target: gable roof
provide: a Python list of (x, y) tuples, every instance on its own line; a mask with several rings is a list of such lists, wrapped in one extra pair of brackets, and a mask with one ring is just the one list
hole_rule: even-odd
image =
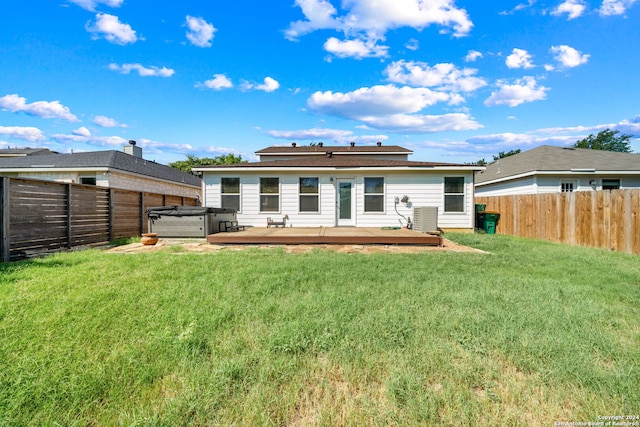
[(548, 172), (567, 173), (639, 172), (640, 175), (640, 154), (632, 153), (623, 153), (598, 150), (550, 146), (545, 145), (511, 156), (498, 160), (488, 165), (485, 171), (477, 173), (475, 179), (477, 185), (485, 184), (512, 179), (519, 176)]
[(118, 170), (159, 179), (181, 183), (194, 186), (201, 186), (200, 178), (173, 168), (118, 151), (112, 150), (108, 151), (87, 152), (67, 154), (53, 154), (19, 157), (0, 158), (0, 174), (5, 170), (18, 171), (26, 169), (33, 171), (48, 169), (73, 170), (103, 168)]
[(327, 146), (323, 145), (305, 146), (295, 146), (273, 146), (265, 148), (255, 152), (258, 155), (277, 155), (282, 154), (293, 155), (297, 154), (314, 155), (325, 155), (329, 152), (339, 154), (343, 153), (356, 154), (380, 154), (384, 153), (401, 154), (410, 154), (414, 151), (398, 146), (386, 146), (382, 145), (372, 146)]
[(221, 165), (202, 166), (192, 169), (195, 171), (204, 171), (216, 169), (262, 169), (266, 168), (283, 169), (304, 169), (308, 168), (329, 169), (356, 168), (373, 168), (388, 169), (399, 168), (403, 169), (410, 168), (452, 169), (463, 170), (481, 170), (485, 168), (477, 165), (465, 165), (450, 163), (420, 162), (416, 161), (396, 160), (390, 160), (344, 156), (336, 156), (330, 157), (325, 155), (321, 157), (312, 157), (284, 160), (265, 161), (239, 164)]

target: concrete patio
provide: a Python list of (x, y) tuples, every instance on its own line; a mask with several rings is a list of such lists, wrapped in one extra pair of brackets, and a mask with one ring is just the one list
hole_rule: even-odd
[(242, 231), (216, 233), (207, 236), (207, 242), (211, 244), (304, 244), (327, 244), (388, 245), (417, 245), (442, 246), (443, 240), (441, 236), (426, 234), (411, 230), (403, 229), (366, 228), (348, 227), (294, 227), (282, 228), (248, 227)]

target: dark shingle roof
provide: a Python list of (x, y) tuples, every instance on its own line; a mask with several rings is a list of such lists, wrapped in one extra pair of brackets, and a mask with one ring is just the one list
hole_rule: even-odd
[(215, 169), (260, 168), (366, 168), (404, 168), (408, 167), (425, 168), (450, 167), (458, 167), (467, 169), (472, 168), (479, 169), (482, 167), (448, 163), (422, 162), (415, 161), (395, 160), (372, 159), (357, 157), (341, 156), (327, 157), (329, 156), (283, 160), (267, 161), (239, 164), (203, 166), (194, 169), (199, 170)]
[(147, 160), (118, 151), (98, 151), (68, 154), (54, 154), (20, 157), (0, 158), (0, 175), (3, 169), (26, 168), (32, 169), (39, 168), (71, 169), (76, 168), (108, 168), (175, 182), (196, 186), (201, 186), (201, 180), (196, 176)]
[(476, 174), (476, 184), (497, 180), (501, 180), (518, 175), (536, 172), (573, 172), (583, 170), (598, 172), (617, 171), (640, 171), (640, 154), (614, 152), (599, 150), (568, 148), (552, 146), (542, 146), (502, 159), (488, 165), (485, 171)]
[(328, 152), (339, 153), (369, 153), (373, 154), (388, 153), (409, 154), (414, 152), (403, 147), (397, 146), (326, 146), (313, 145), (315, 146), (273, 146), (262, 149), (255, 153), (259, 155), (272, 154), (315, 154), (313, 153), (324, 154)]
[(8, 149), (0, 149), (0, 158), (5, 157), (17, 157), (38, 155), (57, 154), (57, 152), (52, 151), (47, 148), (30, 148), (12, 149), (6, 148)]

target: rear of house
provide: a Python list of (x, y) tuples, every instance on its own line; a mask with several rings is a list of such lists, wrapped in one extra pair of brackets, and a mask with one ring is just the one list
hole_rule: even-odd
[(477, 166), (409, 161), (405, 159), (412, 152), (401, 147), (376, 145), (358, 148), (354, 146), (272, 147), (257, 152), (262, 161), (251, 163), (194, 168), (203, 176), (204, 206), (232, 208), (238, 210), (238, 221), (245, 225), (265, 227), (269, 218), (280, 220), (286, 215), (288, 224), (298, 227), (334, 227), (338, 226), (365, 227), (406, 227), (413, 219), (415, 207), (437, 207), (437, 224), (440, 229), (472, 229), (474, 213), (473, 172), (483, 168)]

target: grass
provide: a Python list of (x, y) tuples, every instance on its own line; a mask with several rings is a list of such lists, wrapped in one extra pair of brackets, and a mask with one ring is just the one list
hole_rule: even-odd
[(414, 254), (341, 254), (324, 250), (292, 255), (277, 249), (194, 254), (171, 251), (135, 254), (109, 254), (95, 250), (61, 254), (14, 264), (0, 264), (0, 425), (150, 425), (159, 426), (204, 425), (506, 425), (552, 425), (555, 421), (596, 422), (601, 415), (640, 414), (640, 262), (637, 256), (494, 235), (459, 235), (447, 236), (460, 243), (486, 250), (492, 254), (437, 252)]

